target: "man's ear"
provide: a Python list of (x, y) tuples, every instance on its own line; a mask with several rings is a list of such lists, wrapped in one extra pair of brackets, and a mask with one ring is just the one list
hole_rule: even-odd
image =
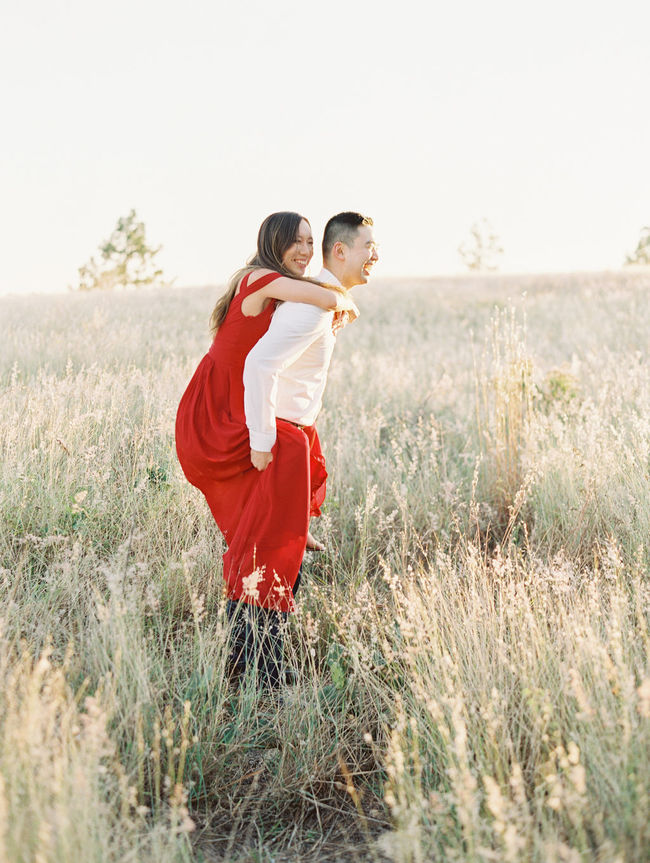
[(346, 256), (346, 251), (345, 244), (340, 241), (337, 241), (333, 244), (331, 253), (333, 257), (337, 260), (344, 261)]

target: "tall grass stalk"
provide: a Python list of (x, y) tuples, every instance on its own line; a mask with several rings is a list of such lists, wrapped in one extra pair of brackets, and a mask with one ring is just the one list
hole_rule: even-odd
[(56, 861), (308, 860), (617, 861), (647, 858), (650, 781), (650, 668), (648, 661), (650, 450), (647, 275), (617, 274), (381, 283), (359, 296), (362, 318), (339, 335), (320, 427), (330, 478), (324, 517), (314, 529), (327, 543), (327, 553), (307, 559), (298, 612), (287, 625), (287, 659), (298, 671), (298, 684), (277, 694), (261, 695), (251, 674), (236, 688), (225, 683), (228, 638), (221, 575), (223, 544), (200, 494), (185, 481), (174, 458), (173, 425), (177, 401), (207, 343), (207, 319), (214, 291), (167, 291), (152, 295), (39, 297), (39, 315), (21, 298), (0, 298), (7, 331), (0, 347), (0, 599), (0, 859)]

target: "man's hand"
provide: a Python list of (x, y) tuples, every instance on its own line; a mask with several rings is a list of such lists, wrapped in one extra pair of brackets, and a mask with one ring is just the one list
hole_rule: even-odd
[(264, 471), (273, 459), (273, 456), (271, 452), (262, 452), (251, 449), (251, 461), (254, 467), (259, 471)]

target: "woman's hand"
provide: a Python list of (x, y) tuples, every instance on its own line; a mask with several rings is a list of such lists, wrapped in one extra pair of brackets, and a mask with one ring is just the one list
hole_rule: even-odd
[(339, 299), (339, 303), (334, 313), (332, 324), (332, 329), (335, 335), (344, 327), (355, 320), (359, 315), (359, 311), (351, 298), (347, 295), (340, 295)]
[[(359, 311), (351, 296), (348, 294), (337, 294), (337, 305), (335, 311), (338, 317), (344, 319), (345, 323), (352, 323), (359, 315)], [(338, 316), (338, 312), (346, 314)]]
[(254, 467), (260, 472), (265, 470), (273, 459), (273, 456), (271, 452), (262, 452), (251, 449), (251, 461)]

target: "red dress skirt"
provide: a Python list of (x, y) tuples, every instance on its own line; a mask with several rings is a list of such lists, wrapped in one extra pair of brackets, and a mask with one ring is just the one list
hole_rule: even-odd
[(258, 279), (249, 287), (245, 277), (207, 354), (201, 361), (180, 402), (176, 420), (176, 447), (179, 460), (186, 478), (202, 491), (228, 546), (223, 558), (223, 570), (228, 598), (287, 612), (295, 609), (292, 591), (305, 550), (310, 515), (320, 515), (320, 507), (325, 497), (326, 468), (315, 427), (300, 427), (281, 419), (276, 420), (277, 438), (272, 450), (273, 460), (262, 473), (253, 467), (250, 458), (249, 432), (245, 422), (243, 372), (246, 355), (268, 328), (275, 305), (274, 300), (257, 316), (245, 317), (240, 307), (244, 298), (280, 276), (274, 273)]

